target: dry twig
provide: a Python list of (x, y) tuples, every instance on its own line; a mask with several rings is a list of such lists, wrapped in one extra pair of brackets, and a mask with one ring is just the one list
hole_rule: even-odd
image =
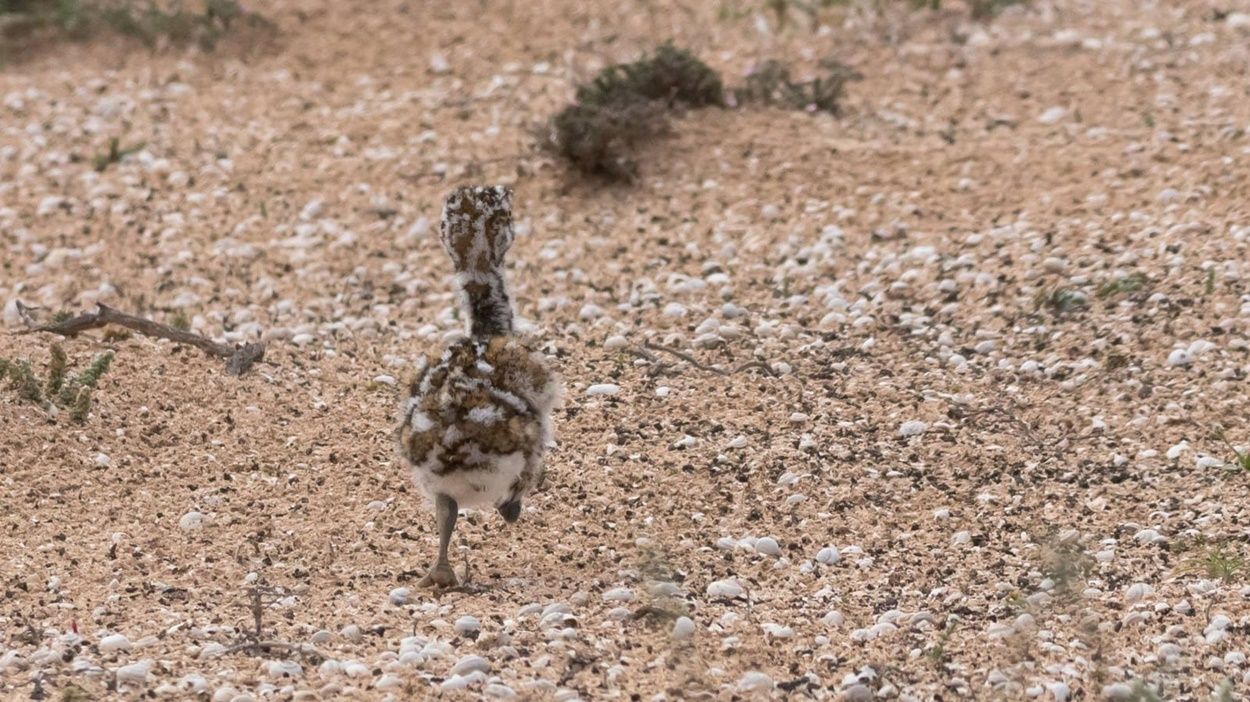
[[(778, 373), (763, 361), (750, 361), (742, 364), (730, 371), (704, 364), (689, 354), (683, 351), (655, 343), (648, 339), (643, 342), (646, 349), (667, 353), (687, 362), (696, 368), (723, 376), (727, 376), (752, 369), (759, 370), (771, 377), (778, 377)], [(654, 361), (655, 357), (649, 354), (640, 354), (643, 358)]]
[(35, 327), (18, 333), (48, 332), (67, 337), (73, 337), (84, 331), (101, 328), (115, 324), (151, 337), (167, 339), (176, 343), (194, 346), (209, 355), (227, 359), (226, 370), (230, 375), (241, 376), (255, 363), (263, 358), (265, 348), (263, 342), (248, 343), (236, 347), (216, 342), (203, 336), (144, 318), (122, 312), (99, 303), (95, 311), (85, 313), (60, 322)]

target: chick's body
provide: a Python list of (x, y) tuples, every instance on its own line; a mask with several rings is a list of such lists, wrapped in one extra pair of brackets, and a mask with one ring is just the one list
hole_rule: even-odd
[(518, 500), (539, 484), (543, 474), (542, 455), (551, 435), (551, 412), (559, 397), (558, 381), (543, 357), (516, 338), (500, 336), (487, 339), (464, 338), (450, 345), (441, 355), (423, 359), (410, 386), (399, 433), (400, 452), (408, 464), (415, 482), (431, 500), (438, 494), (448, 495), (462, 507), (499, 507)]

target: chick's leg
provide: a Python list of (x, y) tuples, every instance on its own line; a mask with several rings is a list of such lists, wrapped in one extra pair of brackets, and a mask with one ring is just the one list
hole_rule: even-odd
[(441, 587), (452, 587), (458, 584), (456, 576), (448, 558), (448, 550), (458, 514), (458, 506), (455, 500), (447, 495), (439, 494), (435, 500), (436, 515), (439, 531), (439, 549), (437, 559), (427, 575), (418, 584), (424, 587), (434, 586)]

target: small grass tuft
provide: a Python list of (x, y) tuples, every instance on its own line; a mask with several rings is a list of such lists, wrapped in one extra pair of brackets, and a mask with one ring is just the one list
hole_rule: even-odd
[(170, 320), (170, 326), (181, 331), (190, 331), (191, 327), (191, 321), (187, 314), (183, 311), (180, 310), (174, 314)]
[(1034, 306), (1036, 310), (1046, 309), (1057, 316), (1085, 307), (1087, 303), (1085, 296), (1078, 291), (1063, 286), (1049, 291), (1040, 291), (1034, 299)]
[(1226, 582), (1233, 582), (1239, 579), (1246, 566), (1245, 558), (1237, 554), (1229, 552), (1222, 543), (1208, 549), (1199, 559), (1198, 563), (1209, 578), (1216, 579)]
[(93, 160), (94, 169), (98, 172), (102, 172), (107, 169), (110, 165), (121, 162), (127, 156), (143, 149), (145, 145), (144, 141), (122, 149), (118, 138), (115, 137), (110, 139), (108, 150), (106, 153), (95, 156)]
[(834, 59), (825, 59), (821, 64), (827, 73), (807, 81), (793, 81), (789, 69), (776, 60), (765, 61), (747, 76), (742, 87), (734, 91), (737, 102), (771, 105), (779, 105), (811, 112), (822, 111), (838, 116), (841, 111), (841, 103), (847, 82), (862, 79), (862, 75)]
[(1143, 274), (1136, 272), (1125, 276), (1105, 283), (1100, 286), (1097, 291), (1097, 297), (1101, 299), (1135, 292), (1145, 287), (1149, 281)]
[(32, 368), (29, 361), (0, 358), (0, 380), (8, 379), (9, 385), (15, 389), (21, 398), (34, 404), (54, 416), (59, 409), (68, 409), (72, 419), (81, 423), (87, 419), (91, 405), (91, 393), (110, 366), (113, 356), (111, 351), (97, 355), (86, 369), (72, 378), (67, 377), (68, 359), (60, 344), (51, 344), (47, 379), (41, 381)]
[[(999, 14), (1009, 7), (1016, 5), (1027, 4), (1028, 0), (968, 0), (971, 17), (977, 20), (986, 20), (991, 19)], [(934, 6), (938, 3), (934, 0)]]
[(53, 343), (50, 348), (50, 358), (46, 390), (49, 397), (57, 396), (64, 385), (68, 360), (63, 348), (59, 344)]
[(1234, 467), (1239, 468), (1244, 471), (1250, 471), (1250, 452), (1244, 452), (1228, 440), (1224, 427), (1217, 426), (1211, 432), (1212, 437), (1223, 443), (1232, 455), (1232, 459), (1230, 462)]
[(952, 620), (946, 627), (932, 646), (925, 650), (924, 655), (932, 664), (939, 667), (946, 663), (947, 659), (947, 645), (954, 630), (954, 623)]

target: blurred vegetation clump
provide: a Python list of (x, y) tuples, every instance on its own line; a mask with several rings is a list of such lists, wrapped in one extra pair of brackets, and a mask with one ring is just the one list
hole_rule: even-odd
[(671, 106), (681, 104), (690, 107), (718, 106), (724, 104), (724, 90), (721, 78), (715, 71), (687, 50), (677, 48), (667, 41), (651, 55), (634, 62), (614, 65), (604, 69), (589, 83), (578, 88), (576, 98), (578, 104), (586, 107), (615, 106), (642, 101), (659, 101)]
[(73, 39), (86, 39), (101, 33), (110, 32), (137, 39), (149, 47), (162, 42), (180, 45), (196, 44), (207, 51), (215, 48), (219, 41), (233, 32), (246, 29), (273, 32), (276, 27), (261, 15), (244, 9), (237, 0), (204, 0), (190, 4), (177, 0), (167, 2), (128, 0), (0, 0), (0, 29), (7, 38), (27, 38), (39, 32), (53, 34), (58, 33)]
[(590, 82), (577, 88), (575, 103), (553, 116), (543, 137), (544, 147), (566, 159), (580, 172), (618, 181), (631, 181), (637, 176), (637, 164), (634, 154), (637, 146), (668, 133), (668, 113), (675, 107), (697, 108), (724, 105), (725, 93), (720, 76), (690, 52), (665, 42), (652, 54), (635, 61), (606, 67)]
[(637, 61), (610, 66), (599, 72), (593, 80), (576, 88), (575, 102), (552, 117), (539, 137), (544, 148), (567, 160), (577, 172), (617, 181), (633, 181), (639, 173), (635, 154), (639, 147), (669, 132), (669, 116), (674, 110), (747, 105), (773, 105), (813, 112), (822, 111), (838, 116), (846, 83), (863, 77), (840, 62), (829, 58), (821, 63), (825, 73), (810, 80), (796, 81), (784, 65), (772, 60), (762, 63), (739, 88), (727, 89), (720, 75), (688, 50), (666, 43)]
[(740, 19), (759, 11), (766, 11), (774, 17), (779, 28), (784, 28), (791, 24), (791, 15), (803, 16), (814, 30), (820, 23), (820, 15), (823, 10), (839, 7), (857, 7), (880, 14), (891, 8), (901, 8), (914, 11), (927, 10), (942, 10), (948, 8), (966, 8), (972, 18), (979, 21), (989, 20), (1010, 6), (1028, 4), (1031, 0), (805, 0), (722, 0), (719, 15), (722, 20)]

